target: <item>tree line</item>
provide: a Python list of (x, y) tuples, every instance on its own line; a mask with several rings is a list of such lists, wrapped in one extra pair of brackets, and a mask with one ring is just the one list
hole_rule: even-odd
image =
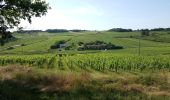
[(20, 30), (15, 32), (18, 33), (34, 33), (43, 32), (54, 33), (58, 33), (71, 32), (85, 32), (90, 30), (88, 30), (74, 29), (74, 30), (60, 29), (48, 29), (44, 31), (42, 30)]
[(131, 29), (117, 28), (113, 28), (108, 30), (110, 32), (130, 32), (137, 31), (141, 31), (141, 32), (145, 30), (146, 31), (170, 31), (170, 28), (160, 28), (146, 29), (141, 29), (135, 30)]
[[(15, 31), (18, 33), (33, 33), (42, 32), (55, 33), (70, 32), (85, 32), (90, 30), (73, 29), (75, 30), (60, 29), (48, 29), (44, 31), (42, 30), (25, 30)], [(144, 32), (153, 31), (170, 31), (170, 28), (160, 28), (146, 29), (141, 29), (135, 30), (131, 29), (117, 28), (113, 28), (108, 30), (110, 32), (131, 32), (138, 31), (143, 32), (146, 31)]]

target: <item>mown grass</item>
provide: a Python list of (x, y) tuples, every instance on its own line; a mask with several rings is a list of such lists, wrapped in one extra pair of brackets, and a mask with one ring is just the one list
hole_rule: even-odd
[(12, 66), (0, 67), (0, 96), (1, 100), (58, 100), (113, 100), (166, 100), (170, 99), (170, 85), (169, 80), (170, 73), (165, 71), (166, 72), (153, 72), (155, 73), (148, 72), (142, 73), (136, 72), (138, 73), (132, 72), (121, 72), (117, 73), (109, 72), (104, 73), (98, 72), (93, 72), (93, 73), (82, 70), (78, 72), (67, 71), (49, 70), (39, 69), (21, 66), (15, 65)]

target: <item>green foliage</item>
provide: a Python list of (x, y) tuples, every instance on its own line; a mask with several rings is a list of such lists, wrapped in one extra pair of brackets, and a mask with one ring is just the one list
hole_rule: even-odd
[(80, 43), (77, 44), (81, 46), (77, 48), (79, 49), (77, 50), (110, 50), (119, 49), (123, 49), (123, 47), (121, 46), (115, 46), (115, 45), (110, 43), (106, 43), (102, 41), (97, 40), (97, 41), (85, 43), (78, 42)]
[(59, 41), (58, 41), (53, 45), (49, 48), (52, 49), (57, 49), (61, 47), (61, 45), (63, 45), (67, 42), (65, 40), (61, 40)]
[(114, 28), (107, 31), (114, 32), (132, 32), (133, 30), (132, 29), (128, 29), (118, 28)]
[[(51, 46), (55, 44), (58, 41), (63, 40), (67, 41), (66, 46), (72, 46), (67, 48), (69, 49), (63, 52), (64, 53), (76, 53), (74, 54), (81, 53), (87, 53), (102, 52), (100, 51), (76, 51), (79, 45), (75, 45), (80, 42), (87, 43), (99, 40), (104, 42), (107, 43), (115, 44), (117, 46), (123, 46), (124, 48), (125, 49), (114, 50), (110, 50), (106, 51), (106, 53), (110, 53), (127, 54), (137, 54), (138, 52), (138, 46), (139, 42), (138, 37), (140, 33), (141, 32), (127, 32), (123, 34), (120, 32), (103, 32), (99, 34), (95, 32), (74, 33), (64, 33), (52, 34), (44, 32), (40, 32), (42, 33), (18, 34), (16, 33), (12, 35), (17, 38), (13, 41), (10, 41), (3, 46), (0, 46), (0, 54), (31, 54), (50, 53), (56, 53), (59, 51), (57, 50), (49, 50)], [(156, 55), (160, 54), (164, 55), (168, 55), (169, 53), (170, 44), (165, 42), (167, 42), (170, 40), (169, 37), (170, 37), (168, 33), (166, 32), (156, 32), (159, 37), (155, 39), (152, 35), (143, 37), (141, 39), (141, 53), (144, 55)], [(12, 47), (16, 45), (22, 45), (20, 44), (24, 44), (27, 46), (19, 46), (12, 50), (5, 50), (9, 47)], [(158, 41), (159, 40), (163, 42), (154, 42), (157, 40)], [(131, 39), (130, 36), (134, 36)]]
[(69, 32), (68, 30), (62, 29), (50, 29), (46, 30), (46, 32), (53, 33), (58, 33)]
[[(0, 81), (0, 98), (3, 100), (11, 99), (14, 100), (22, 100), (23, 98), (26, 100), (53, 100), (59, 99), (64, 100), (71, 99), (69, 100), (82, 99), (92, 99), (113, 100), (111, 99), (122, 100), (169, 100), (169, 96), (162, 96), (148, 95), (144, 92), (148, 91), (150, 95), (150, 89), (155, 89), (155, 87), (159, 89), (164, 91), (169, 91), (169, 78), (163, 75), (163, 77), (159, 75), (151, 74), (146, 73), (166, 72), (169, 76), (170, 64), (170, 58), (169, 56), (170, 44), (168, 43), (151, 41), (151, 35), (146, 37), (142, 37), (141, 43), (142, 47), (141, 49), (142, 53), (142, 56), (135, 55), (138, 51), (138, 43), (139, 39), (134, 38), (139, 36), (140, 32), (128, 32), (123, 34), (118, 32), (101, 32), (100, 34), (95, 32), (86, 32), (84, 33), (76, 33), (72, 34), (68, 33), (56, 34), (41, 33), (33, 34), (14, 34), (17, 40), (8, 43), (4, 46), (0, 48), (1, 52), (4, 56), (0, 55), (0, 66), (13, 65), (19, 64), (25, 66), (34, 67), (41, 72), (47, 75), (46, 71), (53, 71), (57, 73), (61, 71), (65, 73), (71, 72), (76, 73), (79, 71), (84, 71), (93, 72), (95, 79), (98, 75), (103, 77), (98, 80), (93, 80), (87, 84), (83, 81), (76, 81), (75, 85), (70, 85), (74, 87), (67, 86), (68, 90), (64, 91), (64, 89), (60, 90), (63, 80), (67, 83), (64, 84), (68, 85), (68, 82), (73, 78), (68, 75), (68, 80), (61, 79), (57, 78), (53, 75), (44, 78), (36, 74), (32, 74), (30, 70), (26, 70), (25, 75), (22, 74), (13, 80), (6, 80)], [(45, 54), (52, 44), (53, 46), (56, 42), (61, 40), (67, 41), (67, 44), (76, 46), (75, 44), (83, 45), (85, 43), (90, 43), (97, 40), (104, 41), (96, 44), (107, 43), (111, 42), (111, 44), (121, 45), (126, 48), (121, 50), (117, 50), (101, 52), (92, 54), (89, 53), (95, 53), (90, 51), (84, 52), (74, 51), (70, 51), (63, 52), (64, 54), (57, 55), (53, 53), (48, 55)], [(162, 38), (170, 36), (167, 32), (156, 32), (156, 35)], [(122, 75), (122, 72), (127, 73), (131, 73), (134, 77), (130, 80), (126, 78), (130, 75), (128, 74)], [(117, 78), (114, 80), (110, 80), (104, 77), (108, 75), (104, 73), (109, 73), (111, 78)], [(15, 46), (16, 45), (22, 45), (11, 50), (5, 50), (6, 48)], [(50, 85), (40, 90), (39, 87), (41, 87), (43, 83)], [(43, 89), (46, 89), (52, 87), (52, 91), (43, 91)], [(57, 88), (57, 91), (53, 92), (53, 88)], [(115, 74), (120, 75), (120, 80)], [(31, 55), (25, 55), (29, 51)], [(80, 75), (74, 75), (79, 77), (83, 79)], [(138, 72), (141, 76), (137, 77)], [(12, 53), (16, 53), (16, 55), (11, 55)], [(1, 77), (6, 75), (0, 75), (0, 80)], [(144, 40), (145, 38), (149, 38), (148, 40)], [(23, 50), (23, 54), (19, 53)], [(34, 51), (37, 55), (33, 55)], [(38, 55), (41, 51), (42, 55)], [(6, 78), (10, 78), (8, 74)], [(77, 54), (79, 53), (86, 53), (84, 54)], [(21, 67), (20, 70), (24, 72)], [(5, 55), (6, 52), (9, 55)], [(107, 81), (101, 81), (105, 79)], [(128, 37), (132, 36), (132, 38)], [(53, 70), (46, 70), (51, 69)]]
[(6, 28), (5, 31), (1, 26), (0, 28), (0, 36), (1, 34), (0, 41), (0, 45), (2, 46), (7, 42), (11, 41), (15, 39), (12, 35), (11, 32), (7, 31), (6, 32)]
[(150, 35), (150, 31), (147, 29), (143, 30), (141, 30), (141, 35), (144, 36), (149, 36)]
[(4, 25), (8, 27), (9, 26), (11, 27), (16, 26), (20, 23), (21, 19), (28, 20), (31, 24), (31, 19), (33, 16), (38, 17), (39, 17), (46, 14), (49, 7), (47, 3), (45, 1), (39, 0), (0, 0), (0, 19), (1, 25), (0, 27), (3, 27)]
[(25, 20), (27, 20), (30, 24), (31, 22), (31, 18), (34, 17), (40, 17), (46, 14), (48, 9), (49, 9), (49, 7), (47, 3), (43, 0), (0, 0), (0, 34), (2, 37), (3, 41), (0, 41), (2, 45), (3, 44), (5, 43), (4, 39), (5, 40), (9, 38), (12, 38), (12, 36), (10, 32), (7, 32), (7, 29), (12, 28), (13, 28), (19, 25), (22, 19)]
[(148, 70), (152, 71), (157, 70), (170, 70), (170, 57), (168, 56), (147, 56), (125, 55), (105, 54), (81, 54), (77, 55), (71, 55), (73, 56), (66, 55), (61, 57), (55, 56), (57, 57), (45, 55), (21, 56), (0, 56), (0, 64), (4, 66), (4, 65), (13, 64), (17, 64), (33, 66), (45, 67), (46, 66), (50, 68), (58, 67), (59, 68), (65, 69), (69, 68), (73, 69), (76, 67), (80, 69), (87, 69), (85, 70), (92, 69), (98, 71), (115, 71), (115, 72), (124, 70), (127, 71), (141, 71)]
[(136, 70), (140, 71), (147, 70), (161, 70), (168, 69), (169, 71), (170, 65), (169, 57), (167, 56), (141, 56), (129, 55), (125, 56), (125, 55), (100, 54), (89, 54), (85, 55), (85, 54), (83, 55), (67, 56), (63, 58), (65, 62), (68, 67), (76, 66), (83, 69), (92, 69), (100, 71), (111, 71), (132, 70)]
[(142, 37), (142, 39), (147, 40), (158, 42), (166, 43), (170, 43), (170, 35), (168, 31), (166, 32), (150, 32), (150, 35), (146, 37)]
[(153, 28), (155, 29), (151, 29), (151, 31), (170, 31), (170, 28)]
[(11, 50), (15, 48), (13, 47), (8, 47), (7, 50)]
[(28, 56), (24, 55), (26, 56), (0, 56), (0, 65), (3, 66), (11, 64), (18, 64), (23, 65), (34, 66), (38, 66), (40, 68), (46, 67), (47, 68), (51, 68), (53, 67), (54, 59), (57, 59), (52, 56), (44, 55), (46, 56), (36, 55)]

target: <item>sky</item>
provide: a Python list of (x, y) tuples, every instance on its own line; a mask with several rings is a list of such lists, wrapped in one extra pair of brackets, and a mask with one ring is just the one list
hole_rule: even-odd
[(170, 27), (170, 14), (169, 10), (170, 8), (170, 0), (46, 0), (49, 4), (52, 9), (48, 11), (48, 13), (44, 16), (40, 18), (33, 18), (32, 21), (32, 25), (25, 21), (22, 21), (21, 26), (25, 29), (39, 29), (43, 30), (50, 29), (76, 29), (97, 30), (107, 30), (113, 28), (125, 28), (138, 29), (149, 28)]

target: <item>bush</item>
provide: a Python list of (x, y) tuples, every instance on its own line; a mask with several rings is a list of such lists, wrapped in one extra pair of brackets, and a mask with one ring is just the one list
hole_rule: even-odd
[(143, 30), (141, 32), (142, 37), (143, 36), (150, 36), (150, 31), (147, 29)]
[(26, 46), (26, 44), (21, 44), (21, 46)]
[(53, 45), (49, 48), (53, 49), (57, 49), (60, 48), (61, 43), (62, 44), (65, 44), (67, 42), (65, 40), (62, 40), (58, 41)]
[(79, 47), (80, 46), (84, 44), (83, 42), (78, 42)]
[(8, 47), (7, 50), (11, 50), (15, 48), (13, 47)]

